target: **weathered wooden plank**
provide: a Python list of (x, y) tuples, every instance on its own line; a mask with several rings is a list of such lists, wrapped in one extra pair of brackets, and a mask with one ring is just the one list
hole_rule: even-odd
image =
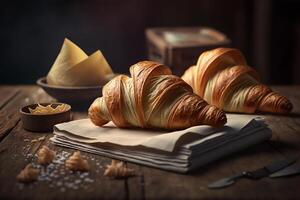
[[(48, 139), (53, 134), (45, 133), (34, 133), (23, 130), (20, 122), (17, 126), (3, 141), (0, 148), (1, 153), (0, 156), (0, 169), (1, 184), (0, 191), (0, 199), (9, 198), (40, 199), (91, 199), (96, 197), (106, 199), (123, 199), (128, 195), (125, 190), (125, 184), (124, 180), (111, 180), (103, 176), (105, 165), (110, 163), (110, 159), (90, 154), (82, 153), (89, 162), (91, 166), (90, 174), (81, 178), (80, 177), (82, 174), (73, 174), (66, 170), (64, 166), (60, 167), (58, 173), (53, 173), (59, 177), (53, 178), (49, 181), (38, 181), (32, 184), (25, 185), (17, 183), (16, 177), (20, 170), (25, 167), (27, 163), (36, 163), (36, 157), (28, 157), (28, 155), (35, 155), (39, 148), (44, 144), (51, 147), (53, 149), (60, 155), (64, 152), (71, 153), (75, 151), (71, 149), (62, 148), (49, 144)], [(33, 143), (24, 141), (24, 139), (32, 140), (40, 138), (42, 136), (46, 136), (47, 140)], [(74, 183), (79, 180), (79, 184)], [(74, 188), (78, 184), (78, 189)], [(65, 180), (66, 176), (69, 180)], [(84, 181), (87, 177), (88, 181)]]
[(127, 163), (127, 166), (135, 171), (135, 176), (133, 177), (127, 178), (126, 180), (128, 195), (129, 199), (138, 199), (142, 200), (146, 199), (145, 194), (145, 186), (143, 170), (143, 166), (134, 164), (132, 163)]
[(300, 145), (299, 147), (300, 141), (300, 86), (290, 86), (288, 87), (273, 87), (274, 90), (285, 95), (290, 99), (293, 104), (294, 108), (291, 114), (287, 115), (276, 115), (278, 116), (267, 115), (266, 118), (267, 121), (273, 131), (273, 137), (271, 143), (272, 147), (282, 154), (286, 156), (300, 155)]
[[(300, 181), (300, 177), (295, 177), (273, 180), (266, 178), (258, 181), (242, 180), (233, 186), (222, 190), (211, 190), (206, 187), (207, 184), (219, 178), (227, 176), (241, 171), (247, 169), (249, 170), (258, 168), (274, 160), (299, 153), (299, 119), (298, 114), (300, 110), (299, 91), (299, 87), (284, 87), (275, 89), (288, 96), (295, 105), (294, 114), (289, 116), (266, 115), (267, 120), (273, 130), (274, 134), (271, 142), (264, 143), (211, 164), (196, 171), (190, 174), (183, 175), (128, 163), (128, 165), (136, 170), (137, 176), (123, 180), (111, 180), (103, 176), (104, 166), (110, 162), (110, 159), (92, 154), (83, 154), (88, 159), (92, 166), (91, 174), (88, 176), (95, 181), (92, 183), (82, 183), (82, 187), (77, 189), (67, 188), (64, 182), (58, 178), (58, 180), (47, 182), (39, 181), (35, 184), (29, 185), (20, 190), (15, 178), (17, 174), (27, 163), (32, 161), (32, 159), (25, 160), (24, 155), (35, 154), (40, 147), (45, 143), (60, 153), (64, 151), (67, 152), (72, 152), (73, 150), (50, 145), (48, 139), (35, 143), (24, 142), (24, 139), (34, 139), (43, 136), (51, 137), (50, 133), (33, 133), (25, 131), (21, 128), (21, 122), (18, 122), (16, 126), (11, 132), (0, 144), (0, 181), (7, 184), (0, 186), (0, 197), (41, 199), (58, 198), (74, 199), (83, 198), (87, 199), (91, 198), (132, 199), (151, 199), (155, 198), (162, 199), (242, 199), (292, 199), (298, 197), (298, 186)], [(86, 117), (86, 112), (74, 112), (74, 119)], [(31, 99), (39, 100), (46, 97), (41, 95)], [(61, 187), (56, 184), (61, 182), (65, 189), (61, 192)], [(14, 107), (8, 104), (4, 107), (9, 108)], [(50, 186), (54, 181), (54, 187)]]
[(20, 91), (19, 88), (12, 86), (0, 86), (0, 108), (1, 108), (15, 96)]
[[(128, 197), (128, 193), (126, 189), (126, 181), (122, 180), (111, 180), (108, 178), (103, 176), (105, 166), (111, 162), (111, 159), (84, 153), (83, 154), (88, 160), (91, 166), (90, 174), (81, 178), (82, 174), (72, 174), (61, 165), (59, 169), (58, 177), (54, 178), (50, 181), (43, 181), (41, 180), (29, 185), (25, 185), (17, 183), (16, 176), (22, 168), (26, 167), (26, 164), (31, 162), (36, 163), (36, 157), (28, 157), (28, 155), (35, 155), (39, 148), (44, 144), (57, 151), (58, 156), (63, 153), (71, 153), (75, 150), (58, 147), (50, 144), (49, 139), (54, 134), (48, 133), (36, 133), (27, 131), (22, 129), (22, 122), (18, 121), (15, 121), (16, 125), (7, 137), (4, 138), (0, 145), (0, 179), (1, 183), (0, 190), (0, 199), (9, 198), (34, 199), (91, 199), (95, 198), (108, 199), (125, 199)], [(34, 94), (31, 96), (27, 96), (23, 95), (16, 100), (12, 102), (5, 107), (8, 113), (13, 113), (17, 111), (13, 107), (20, 107), (23, 103), (28, 104), (34, 102), (38, 102), (52, 100), (41, 91), (37, 93), (35, 88), (28, 87), (25, 92), (22, 89), (22, 94)], [(73, 118), (76, 119), (87, 117), (86, 113), (82, 112), (73, 112)], [(46, 136), (45, 140), (32, 143), (30, 141)], [(74, 183), (80, 181), (80, 183), (76, 184)]]
[[(258, 181), (251, 181), (249, 180), (241, 181), (235, 185), (225, 189), (219, 190), (209, 190), (206, 185), (220, 178), (228, 176), (246, 169), (250, 170), (255, 169), (269, 163), (275, 159), (284, 158), (279, 154), (277, 153), (265, 143), (255, 147), (213, 163), (194, 172), (186, 175), (178, 174), (150, 168), (146, 167), (141, 167), (140, 172), (140, 180), (134, 179), (129, 179), (130, 195), (138, 194), (138, 191), (145, 191), (139, 193), (140, 195), (144, 193), (145, 199), (151, 199), (155, 198), (162, 199), (244, 199), (246, 193), (248, 199), (261, 198), (270, 198), (283, 197), (277, 189), (279, 187), (283, 187), (289, 182), (287, 181), (278, 182), (280, 183), (273, 186), (273, 181), (269, 179), (265, 179)], [(258, 191), (258, 193), (253, 193), (247, 194), (249, 188), (253, 191)]]
[(52, 98), (45, 94), (40, 88), (31, 86), (18, 86), (12, 89), (17, 89), (19, 92), (11, 99), (7, 102), (5, 104), (0, 110), (0, 141), (9, 133), (12, 128), (16, 126), (16, 125), (20, 119), (19, 113), (19, 109), (23, 106), (28, 104), (35, 103), (41, 101), (50, 101), (53, 99)]
[(6, 112), (3, 111), (3, 107), (19, 94), (20, 90), (18, 87), (6, 86), (1, 86), (0, 89), (0, 142), (2, 137), (3, 137), (8, 133), (10, 129), (14, 127), (15, 124), (12, 122), (8, 121), (9, 117), (8, 117)]

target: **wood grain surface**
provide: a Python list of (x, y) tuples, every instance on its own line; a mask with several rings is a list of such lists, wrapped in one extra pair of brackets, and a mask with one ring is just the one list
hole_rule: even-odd
[[(30, 184), (21, 184), (16, 181), (17, 174), (29, 163), (36, 163), (35, 155), (44, 143), (51, 148), (56, 150), (59, 155), (68, 155), (75, 150), (53, 146), (49, 140), (51, 133), (36, 133), (23, 130), (18, 111), (21, 106), (32, 103), (55, 101), (38, 87), (34, 86), (0, 86), (0, 199), (299, 199), (300, 176), (274, 179), (266, 178), (257, 181), (249, 180), (241, 180), (234, 185), (225, 189), (215, 190), (208, 189), (206, 185), (215, 180), (244, 170), (252, 170), (263, 166), (275, 160), (294, 155), (300, 155), (300, 86), (289, 86), (273, 87), (274, 91), (278, 91), (290, 98), (294, 106), (293, 113), (287, 116), (277, 115), (264, 115), (273, 132), (272, 139), (267, 142), (257, 145), (246, 150), (222, 159), (207, 166), (185, 175), (151, 168), (130, 163), (126, 164), (135, 170), (136, 176), (125, 179), (110, 179), (102, 175), (106, 166), (112, 159), (92, 154), (82, 153), (91, 165), (90, 173), (72, 173), (64, 169), (63, 164), (57, 169), (58, 173), (46, 180), (39, 180)], [(78, 119), (87, 117), (86, 111), (81, 112), (73, 112), (73, 118)]]

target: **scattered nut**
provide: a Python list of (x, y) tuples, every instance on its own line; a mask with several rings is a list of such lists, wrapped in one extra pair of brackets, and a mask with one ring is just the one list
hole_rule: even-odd
[(36, 180), (37, 180), (38, 174), (39, 174), (39, 170), (34, 168), (33, 168), (31, 164), (29, 164), (17, 175), (17, 179), (19, 182), (28, 183), (32, 182)]
[(104, 173), (104, 175), (109, 177), (116, 178), (124, 178), (132, 176), (134, 176), (134, 169), (128, 168), (124, 165), (124, 162), (119, 162), (113, 159), (110, 165), (107, 165), (107, 167)]
[(37, 162), (42, 165), (46, 165), (50, 164), (53, 160), (56, 154), (55, 152), (51, 150), (46, 146), (44, 145), (38, 152), (37, 154), (38, 158)]
[(88, 171), (90, 168), (88, 163), (86, 159), (85, 161), (81, 156), (80, 152), (79, 151), (75, 151), (77, 152), (74, 152), (72, 156), (70, 156), (68, 160), (67, 159), (65, 164), (68, 169), (76, 171)]

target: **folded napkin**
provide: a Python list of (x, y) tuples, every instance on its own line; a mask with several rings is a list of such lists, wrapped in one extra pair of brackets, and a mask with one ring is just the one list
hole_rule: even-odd
[(245, 115), (227, 114), (228, 121), (226, 126), (218, 129), (206, 125), (196, 126), (183, 130), (170, 132), (166, 132), (140, 129), (120, 129), (115, 127), (113, 123), (109, 123), (103, 127), (98, 127), (92, 124), (89, 119), (78, 120), (60, 124), (54, 126), (54, 136), (50, 139), (54, 144), (80, 150), (122, 160), (133, 162), (145, 165), (173, 171), (184, 173), (204, 165), (222, 157), (268, 139), (271, 137), (271, 131), (263, 121), (255, 116)]

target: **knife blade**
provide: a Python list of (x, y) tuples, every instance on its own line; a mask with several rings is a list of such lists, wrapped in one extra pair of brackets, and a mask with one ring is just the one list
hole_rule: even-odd
[(293, 164), (285, 168), (274, 173), (269, 176), (271, 178), (277, 178), (281, 177), (294, 175), (299, 174), (300, 174), (300, 163), (297, 163)]
[(216, 181), (208, 185), (208, 188), (213, 189), (218, 189), (226, 187), (231, 185), (235, 183), (238, 179), (242, 178), (255, 179), (259, 179), (270, 175), (271, 174), (276, 172), (294, 163), (297, 159), (295, 158), (290, 158), (286, 159), (273, 162), (270, 164), (256, 170), (252, 171), (243, 171), (239, 173)]
[(264, 167), (269, 171), (270, 175), (271, 174), (276, 172), (296, 162), (297, 160), (297, 158), (296, 157), (292, 157), (290, 158), (278, 161), (273, 162), (270, 164)]

